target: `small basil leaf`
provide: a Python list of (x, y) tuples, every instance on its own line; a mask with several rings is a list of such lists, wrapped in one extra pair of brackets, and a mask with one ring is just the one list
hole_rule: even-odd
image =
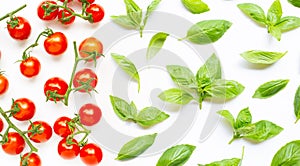
[(299, 86), (295, 94), (294, 101), (294, 112), (296, 116), (297, 120), (296, 121), (297, 124), (297, 122), (300, 118), (300, 86)]
[(241, 127), (243, 127), (249, 124), (251, 124), (252, 120), (252, 116), (249, 110), (249, 108), (244, 108), (246, 109), (241, 110), (238, 115), (236, 119), (235, 128), (237, 129)]
[(233, 158), (231, 159), (226, 159), (219, 161), (214, 162), (209, 164), (205, 164), (205, 165), (198, 164), (198, 166), (239, 166), (241, 161), (241, 159), (237, 158)]
[(300, 7), (300, 1), (298, 0), (288, 0), (289, 3), (296, 7)]
[(290, 80), (286, 80), (278, 79), (280, 80), (276, 80), (268, 82), (267, 82), (259, 86), (257, 90), (255, 92), (253, 96), (253, 98), (257, 98), (264, 99), (268, 98), (276, 94), (280, 91), (284, 89), (288, 83), (289, 81)]
[(175, 65), (168, 65), (167, 68), (167, 70), (171, 77), (174, 83), (176, 83), (178, 86), (183, 87), (189, 89), (198, 88), (195, 77), (192, 71), (188, 68), (183, 66)]
[(232, 114), (227, 110), (221, 110), (217, 112), (217, 113), (223, 117), (230, 123), (233, 128), (234, 128), (235, 124), (235, 120)]
[(162, 1), (160, 0), (153, 0), (151, 4), (147, 7), (147, 10), (143, 21), (144, 25), (142, 26), (145, 26), (149, 17), (152, 13), (157, 7), (160, 3)]
[(145, 108), (139, 112), (135, 120), (140, 125), (144, 127), (149, 127), (154, 125), (163, 121), (169, 117), (169, 115), (165, 113), (154, 107), (147, 107)]
[(237, 5), (240, 10), (246, 15), (252, 19), (252, 20), (261, 25), (265, 25), (266, 23), (266, 17), (264, 12), (263, 9), (259, 6), (255, 4), (249, 3), (242, 3), (244, 4), (239, 4)]
[(285, 145), (278, 150), (274, 156), (272, 160), (271, 166), (299, 166), (300, 164), (300, 140), (297, 140), (290, 142)]
[(274, 25), (278, 22), (279, 22), (282, 15), (282, 9), (281, 5), (280, 0), (275, 0), (269, 9), (267, 15), (267, 19), (270, 25)]
[(140, 89), (140, 79), (139, 74), (135, 66), (129, 59), (124, 56), (114, 53), (111, 54), (112, 57), (115, 61), (122, 69), (124, 71), (130, 76), (138, 82), (138, 92)]
[(130, 104), (130, 109), (131, 107), (130, 112), (132, 116), (132, 117), (136, 117), (137, 115), (137, 108), (134, 102), (132, 101)]
[(157, 135), (156, 132), (155, 134), (142, 136), (135, 138), (132, 140), (123, 145), (123, 146), (120, 150), (116, 159), (117, 160), (128, 160), (134, 158), (138, 156), (148, 149), (154, 142)]
[(210, 86), (209, 88), (206, 88), (206, 92), (212, 97), (218, 99), (224, 99), (226, 100), (234, 98), (243, 92), (244, 88), (245, 87), (236, 81), (232, 80), (226, 80), (218, 79), (220, 80), (215, 80)]
[(136, 109), (132, 109), (132, 106), (130, 105), (124, 100), (120, 98), (112, 96), (110, 96), (110, 100), (113, 107), (113, 109), (116, 114), (120, 119), (125, 120), (129, 120), (129, 119), (133, 120), (136, 116), (137, 112)]
[(184, 144), (182, 145), (180, 145), (174, 146), (166, 150), (159, 159), (156, 165), (157, 166), (181, 166), (185, 164), (188, 160), (192, 154), (196, 147), (192, 145)]
[(285, 55), (286, 55), (287, 51), (283, 53), (279, 52), (272, 52), (257, 50), (250, 50), (252, 51), (247, 51), (241, 54), (240, 55), (246, 60), (251, 63), (256, 64), (266, 64), (266, 65), (275, 63), (276, 62), (280, 59)]
[(205, 3), (201, 0), (181, 0), (183, 5), (184, 5), (184, 7), (192, 13), (194, 14), (198, 14), (206, 12), (210, 10), (207, 4)]
[(282, 33), (280, 27), (274, 26), (269, 26), (268, 29), (268, 33), (269, 33), (279, 41), (281, 40), (281, 37)]
[(163, 92), (159, 95), (159, 98), (164, 101), (176, 104), (184, 105), (189, 103), (192, 99), (193, 101), (193, 96), (187, 92), (181, 89), (172, 88), (174, 89), (170, 89)]
[(169, 35), (169, 34), (162, 32), (160, 32), (156, 34), (152, 37), (148, 46), (147, 53), (146, 57), (148, 58), (146, 59), (150, 59), (156, 55), (160, 50), (163, 46), (165, 41)]
[(141, 25), (140, 24), (142, 20), (142, 11), (138, 5), (132, 0), (124, 0), (126, 6), (127, 14), (132, 21), (137, 25)]
[(121, 26), (127, 29), (137, 29), (140, 27), (132, 21), (128, 16), (124, 15), (119, 15), (121, 16), (111, 16), (112, 21)]
[(224, 20), (207, 20), (196, 23), (191, 27), (190, 27), (185, 38), (179, 40), (187, 39), (192, 42), (196, 44), (207, 44), (215, 42), (221, 38), (227, 30), (231, 27), (232, 23), (228, 21)]
[(291, 16), (287, 16), (282, 18), (281, 18), (279, 22), (276, 24), (276, 28), (277, 27), (283, 32), (289, 31), (296, 28), (300, 27), (300, 19), (299, 17)]

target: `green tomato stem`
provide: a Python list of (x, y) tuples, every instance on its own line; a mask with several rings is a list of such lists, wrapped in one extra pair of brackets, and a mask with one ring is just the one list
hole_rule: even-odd
[(27, 6), (25, 3), (24, 5), (9, 13), (8, 13), (2, 17), (0, 18), (0, 22), (1, 21), (9, 17), (10, 17), (21, 10)]

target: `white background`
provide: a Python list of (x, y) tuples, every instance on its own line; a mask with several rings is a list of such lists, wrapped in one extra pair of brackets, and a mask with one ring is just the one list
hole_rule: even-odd
[[(208, 163), (223, 159), (241, 156), (242, 146), (245, 146), (244, 166), (263, 166), (270, 165), (273, 156), (280, 147), (293, 140), (299, 139), (300, 124), (294, 124), (295, 118), (293, 111), (293, 100), (296, 89), (300, 83), (299, 74), (299, 57), (300, 53), (299, 44), (300, 29), (282, 34), (282, 40), (279, 42), (268, 34), (266, 29), (259, 26), (242, 14), (236, 6), (238, 3), (251, 2), (242, 0), (236, 1), (225, 0), (205, 1), (210, 7), (211, 11), (198, 15), (193, 15), (184, 8), (179, 0), (163, 0), (157, 10), (177, 14), (195, 23), (207, 19), (223, 19), (233, 22), (232, 26), (219, 41), (214, 44), (222, 63), (222, 66), (226, 79), (233, 79), (238, 81), (246, 87), (244, 91), (240, 96), (226, 104), (224, 109), (228, 109), (236, 116), (239, 110), (249, 106), (254, 122), (264, 119), (269, 120), (283, 127), (284, 131), (276, 137), (260, 144), (250, 143), (245, 140), (237, 140), (230, 145), (226, 144), (231, 138), (232, 131), (225, 121), (221, 121), (212, 135), (205, 142), (199, 142), (199, 132), (202, 128), (203, 122), (208, 112), (204, 109), (197, 114), (197, 121), (191, 130), (181, 142), (196, 145), (196, 149), (186, 165), (195, 165), (199, 163)], [(52, 125), (59, 116), (72, 116), (76, 110), (71, 96), (69, 108), (61, 104), (46, 103), (43, 93), (44, 82), (50, 77), (58, 76), (68, 81), (72, 69), (73, 51), (71, 43), (74, 39), (78, 43), (91, 35), (104, 24), (110, 21), (109, 15), (125, 14), (125, 7), (122, 0), (95, 0), (104, 7), (106, 14), (105, 18), (100, 24), (92, 25), (77, 18), (72, 26), (66, 27), (56, 22), (43, 22), (37, 17), (36, 8), (41, 1), (23, 0), (5, 0), (0, 7), (0, 16), (24, 4), (29, 5), (17, 14), (26, 18), (30, 21), (32, 28), (32, 33), (29, 39), (24, 42), (16, 41), (10, 38), (6, 29), (5, 21), (0, 22), (0, 48), (2, 55), (0, 62), (0, 68), (5, 71), (10, 83), (9, 91), (4, 95), (0, 97), (0, 105), (5, 110), (9, 109), (11, 104), (11, 98), (27, 97), (35, 102), (37, 110), (34, 120), (43, 120)], [(41, 45), (33, 50), (32, 55), (38, 57), (42, 65), (41, 73), (35, 79), (28, 79), (22, 76), (19, 71), (19, 64), (14, 62), (20, 59), (24, 48), (34, 41), (37, 36), (47, 26), (57, 31), (65, 32), (69, 42), (68, 50), (60, 57), (52, 57), (46, 53)], [(279, 62), (266, 68), (258, 68), (249, 64), (238, 55), (250, 49), (259, 49), (269, 51), (289, 52)], [(79, 158), (69, 161), (61, 159), (55, 151), (60, 138), (54, 134), (50, 141), (44, 144), (36, 145), (39, 149), (39, 154), (42, 159), (43, 165), (83, 165)], [(277, 79), (290, 79), (288, 86), (278, 94), (271, 98), (263, 100), (251, 98), (255, 90), (261, 83)], [(123, 165), (154, 165), (161, 155), (134, 159), (126, 162), (114, 161), (116, 155), (102, 147), (104, 157), (100, 165), (118, 166)], [(282, 0), (283, 16), (300, 16), (300, 9), (296, 8)], [(0, 164), (6, 164), (19, 165), (19, 157), (6, 155), (0, 149)], [(262, 1), (256, 0), (250, 1), (259, 5), (266, 11), (273, 1), (269, 0)], [(152, 0), (136, 0), (141, 8), (145, 9)], [(22, 129), (27, 128), (28, 124), (16, 122)], [(101, 92), (101, 88), (108, 85), (98, 85), (97, 90)], [(74, 2), (75, 10), (79, 9), (79, 5)], [(109, 107), (111, 103), (104, 103), (107, 105), (99, 107)], [(144, 37), (147, 41), (151, 37)], [(198, 70), (195, 66), (192, 71)], [(106, 59), (111, 62), (111, 57)], [(106, 71), (108, 75), (112, 71)]]

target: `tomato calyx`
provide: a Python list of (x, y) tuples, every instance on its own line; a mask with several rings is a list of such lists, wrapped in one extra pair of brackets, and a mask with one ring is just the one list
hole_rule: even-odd
[(1, 21), (9, 17), (12, 19), (13, 17), (14, 19), (13, 15), (25, 8), (27, 5), (25, 4), (15, 10), (9, 13), (8, 13), (0, 18), (0, 22)]
[(46, 2), (42, 5), (42, 9), (44, 10), (44, 16), (48, 16), (52, 14), (51, 13), (55, 12), (58, 8), (54, 5), (52, 5), (54, 4), (48, 1), (44, 1)]
[(30, 133), (31, 134), (30, 137), (31, 138), (38, 134), (42, 134), (44, 131), (45, 130), (41, 129), (42, 124), (35, 125), (30, 121), (29, 120), (31, 128), (31, 129), (27, 131), (26, 132), (26, 133)]
[(83, 91), (82, 90), (90, 95), (91, 95), (91, 91), (93, 91), (97, 93), (98, 93), (91, 84), (95, 79), (94, 78), (90, 78), (86, 81), (78, 81), (78, 82), (80, 86), (76, 88), (74, 88), (75, 93), (76, 92), (79, 91)]

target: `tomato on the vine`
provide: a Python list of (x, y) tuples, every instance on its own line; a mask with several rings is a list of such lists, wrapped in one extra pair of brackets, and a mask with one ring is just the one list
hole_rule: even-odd
[(85, 89), (80, 89), (77, 91), (82, 92), (89, 92), (93, 90), (96, 86), (98, 81), (98, 77), (97, 76), (92, 69), (85, 68), (76, 72), (76, 73), (73, 80), (73, 85), (76, 89), (77, 88), (81, 86), (86, 83), (88, 83), (90, 87), (91, 88)]
[(9, 87), (9, 82), (7, 78), (0, 72), (0, 95), (4, 94), (8, 89)]
[[(96, 58), (100, 58), (103, 53), (103, 45), (99, 40), (94, 37), (88, 37), (80, 43), (79, 48), (79, 54), (81, 58), (86, 58), (94, 54), (96, 54)], [(90, 61), (89, 62), (93, 61), (93, 58), (90, 58), (86, 60)]]
[(85, 1), (91, 4), (95, 2), (95, 0), (78, 0), (78, 2), (85, 2)]
[(58, 8), (56, 7), (49, 8), (49, 4), (57, 5), (58, 4), (54, 1), (50, 1), (49, 0), (45, 1), (41, 3), (40, 4), (37, 9), (38, 17), (42, 20), (48, 21), (49, 20), (53, 20), (57, 17), (58, 13)]
[(7, 136), (8, 140), (6, 143), (2, 144), (2, 149), (3, 149), (5, 153), (12, 155), (16, 155), (21, 153), (24, 149), (25, 145), (25, 141), (24, 140), (20, 134), (16, 132), (9, 132)]
[(55, 133), (60, 136), (62, 137), (66, 137), (73, 133), (74, 131), (75, 130), (71, 128), (68, 124), (69, 123), (73, 120), (67, 117), (61, 117), (57, 119), (54, 124), (53, 128)]
[(101, 110), (98, 106), (94, 104), (89, 103), (82, 106), (79, 111), (80, 122), (84, 125), (88, 126), (92, 126), (96, 124), (100, 121), (102, 114)]
[(54, 101), (59, 101), (63, 99), (63, 97), (51, 97), (51, 93), (55, 93), (55, 94), (63, 96), (67, 92), (68, 86), (68, 84), (62, 79), (58, 77), (54, 77), (49, 79), (48, 79), (44, 85), (44, 93), (49, 100)]
[(16, 17), (14, 18), (8, 22), (7, 23), (7, 28), (9, 33), (12, 38), (19, 40), (23, 40), (27, 39), (30, 36), (31, 32), (31, 26), (27, 19), (26, 19), (22, 17)]
[(66, 138), (65, 138), (61, 140), (58, 145), (58, 154), (64, 159), (72, 159), (77, 157), (80, 151), (80, 148), (77, 141), (74, 139), (72, 139), (72, 142), (68, 142)]
[(90, 20), (89, 21), (89, 22), (94, 23), (100, 22), (104, 17), (105, 13), (103, 7), (98, 4), (91, 4), (87, 7), (86, 12), (87, 15), (91, 14), (92, 15), (92, 19)]
[(34, 116), (36, 109), (34, 102), (27, 98), (22, 98), (15, 100), (11, 107), (13, 110), (13, 108), (17, 108), (18, 112), (14, 113), (13, 112), (13, 117), (16, 119), (20, 121), (25, 121), (29, 120)]
[(30, 78), (35, 76), (39, 74), (41, 66), (41, 65), (38, 59), (34, 57), (31, 56), (26, 59), (22, 60), (20, 64), (20, 70), (23, 76), (24, 75), (26, 77)]
[(103, 155), (101, 148), (97, 145), (93, 143), (88, 143), (90, 144), (86, 144), (80, 151), (80, 157), (83, 162), (87, 165), (96, 165), (100, 163), (102, 159)]
[(66, 51), (68, 44), (66, 36), (63, 33), (59, 32), (55, 32), (46, 38), (44, 42), (44, 47), (47, 53), (48, 53), (55, 56), (60, 55)]
[(27, 153), (23, 155), (21, 159), (20, 166), (25, 166), (23, 165), (30, 166), (41, 166), (42, 164), (40, 157), (35, 153), (31, 153), (29, 156), (29, 153)]
[(0, 131), (1, 133), (4, 127), (4, 124), (2, 119), (0, 117)]
[(47, 123), (43, 121), (34, 121), (28, 128), (28, 136), (33, 142), (40, 143), (48, 141), (51, 138), (52, 134), (52, 130), (51, 126)]
[[(65, 25), (67, 25), (72, 24), (75, 20), (76, 17), (71, 13), (74, 12), (73, 9), (69, 8), (69, 10), (65, 9), (59, 10), (58, 17), (59, 22), (60, 22)], [(71, 11), (73, 12), (70, 12)]]

